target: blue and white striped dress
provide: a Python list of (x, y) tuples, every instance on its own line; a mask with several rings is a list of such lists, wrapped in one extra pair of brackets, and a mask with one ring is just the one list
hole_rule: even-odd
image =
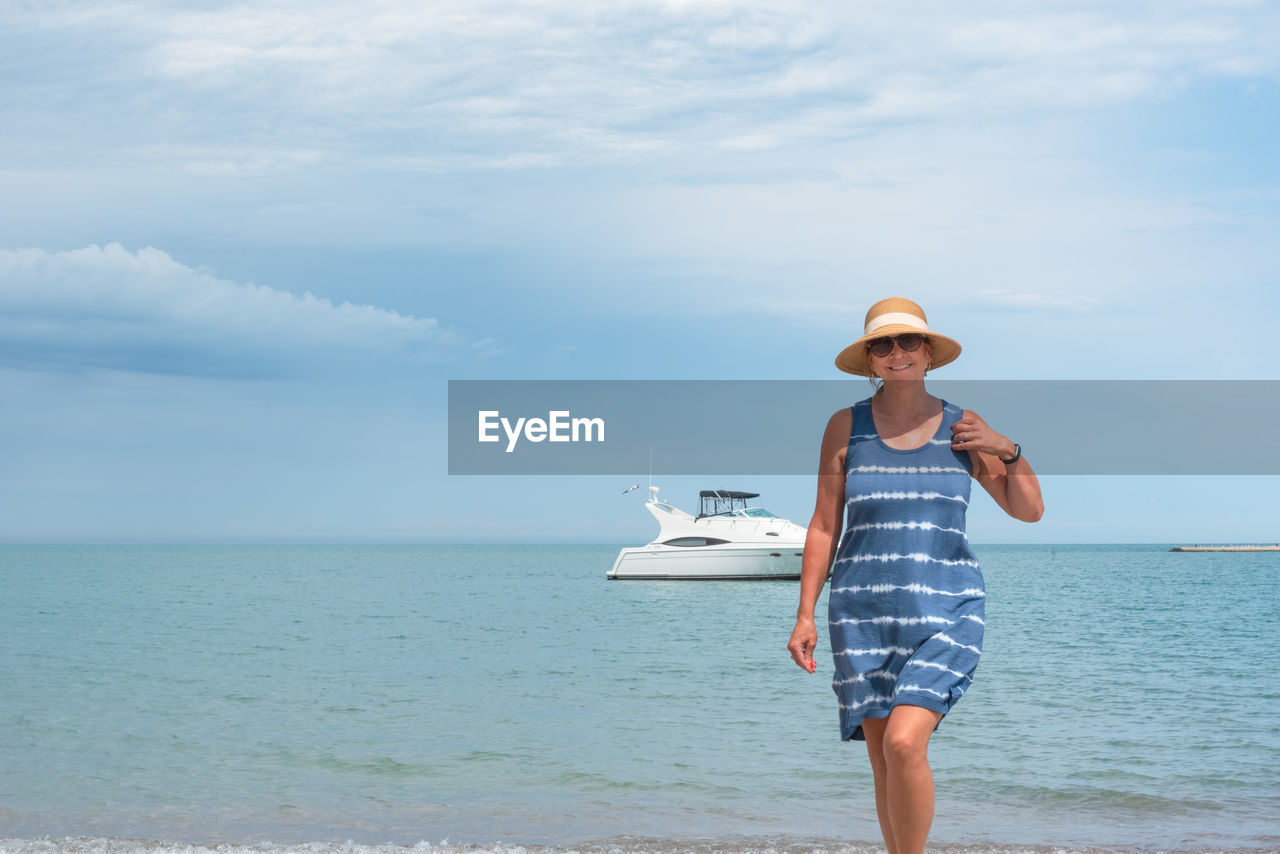
[(889, 448), (876, 433), (869, 399), (855, 403), (846, 461), (846, 526), (832, 570), (828, 612), (835, 673), (832, 686), (839, 700), (842, 739), (863, 739), (862, 722), (865, 718), (885, 718), (896, 705), (917, 705), (946, 714), (972, 682), (982, 647), (985, 593), (980, 568), (966, 538), (965, 519), (971, 488), (970, 455), (951, 449), (951, 426), (962, 417), (962, 409), (943, 401), (943, 421), (932, 439), (921, 448), (906, 451)]

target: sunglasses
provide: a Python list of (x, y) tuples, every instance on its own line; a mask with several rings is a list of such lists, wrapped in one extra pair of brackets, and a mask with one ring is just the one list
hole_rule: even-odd
[(867, 351), (875, 356), (882, 358), (888, 356), (893, 350), (895, 341), (898, 347), (905, 352), (915, 352), (927, 338), (921, 333), (904, 333), (896, 336), (877, 338), (867, 343)]

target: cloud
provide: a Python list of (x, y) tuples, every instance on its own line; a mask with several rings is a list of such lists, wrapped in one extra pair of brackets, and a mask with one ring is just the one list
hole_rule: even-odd
[(14, 102), (31, 107), (85, 97), (78, 77), (23, 51), (22, 32), (61, 56), (79, 56), (92, 46), (93, 103), (75, 117), (110, 126), (142, 158), (156, 156), (158, 138), (177, 169), (225, 174), (311, 169), (340, 157), (397, 169), (522, 168), (687, 155), (709, 149), (753, 149), (835, 142), (903, 122), (965, 123), (1165, 97), (1203, 78), (1275, 78), (1280, 58), (1273, 49), (1280, 17), (1271, 5), (1188, 2), (1105, 4), (928, 3), (905, 16), (899, 8), (875, 3), (658, 2), (654, 0), (593, 4), (545, 0), (379, 0), (362, 4), (281, 0), (205, 7), (163, 3), (100, 3), (92, 8), (31, 5), (13, 23)]
[(159, 249), (147, 248), (132, 252), (114, 243), (55, 253), (41, 249), (0, 250), (0, 362), (13, 366), (62, 369), (108, 368), (149, 373), (236, 377), (259, 377), (374, 364), (426, 364), (450, 361), (468, 354), (484, 358), (498, 349), (490, 339), (470, 340), (432, 318), (415, 317), (368, 305), (337, 304), (309, 293), (297, 294), (251, 283), (235, 283), (186, 266)]
[(1008, 290), (978, 290), (972, 296), (974, 301), (991, 307), (1040, 312), (1044, 310), (1069, 311), (1083, 312), (1091, 310), (1101, 305), (1101, 300), (1092, 296), (1075, 293), (1066, 293), (1020, 292)]

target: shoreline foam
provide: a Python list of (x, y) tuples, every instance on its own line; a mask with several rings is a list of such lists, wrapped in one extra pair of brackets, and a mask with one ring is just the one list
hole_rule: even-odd
[[(586, 842), (578, 845), (495, 843), (479, 844), (419, 841), (413, 844), (337, 842), (190, 843), (122, 837), (52, 837), (0, 839), (0, 854), (882, 854), (884, 845), (831, 839), (796, 839), (783, 837), (669, 838), (623, 836)], [(1177, 848), (1156, 845), (1086, 846), (1002, 843), (931, 843), (929, 849), (940, 854), (1118, 854), (1123, 851), (1144, 854), (1258, 854), (1276, 851), (1276, 840), (1257, 847), (1227, 848), (1208, 846)]]

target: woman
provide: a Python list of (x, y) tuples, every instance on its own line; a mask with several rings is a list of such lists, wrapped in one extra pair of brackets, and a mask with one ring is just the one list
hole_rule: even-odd
[(876, 303), (867, 313), (863, 336), (839, 354), (835, 363), (843, 371), (883, 381), (871, 397), (832, 415), (822, 441), (817, 500), (804, 548), (800, 605), (788, 648), (795, 663), (812, 673), (817, 635), (813, 614), (822, 587), (830, 571), (829, 619), (842, 738), (865, 740), (873, 773), (879, 822), (889, 854), (923, 853), (933, 816), (934, 794), (926, 752), (931, 734), (971, 682), (982, 646), (984, 593), (981, 573), (964, 531), (972, 476), (1010, 516), (1033, 523), (1044, 513), (1039, 484), (1020, 447), (976, 416), (925, 392), (925, 373), (957, 358), (960, 344), (929, 329), (923, 309), (909, 299), (891, 298)]

